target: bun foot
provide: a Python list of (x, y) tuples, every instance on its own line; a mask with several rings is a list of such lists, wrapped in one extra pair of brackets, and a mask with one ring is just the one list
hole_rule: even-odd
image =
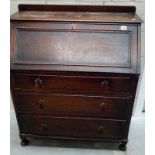
[(125, 151), (127, 150), (126, 143), (127, 145), (127, 141), (125, 141), (121, 142), (121, 144), (119, 146), (119, 150), (124, 151)]
[(29, 144), (29, 140), (25, 138), (22, 138), (21, 141), (21, 146), (27, 146)]

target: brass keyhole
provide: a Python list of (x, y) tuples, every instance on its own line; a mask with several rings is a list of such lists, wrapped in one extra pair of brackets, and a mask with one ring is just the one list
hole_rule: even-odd
[(71, 29), (74, 30), (76, 26), (76, 24), (71, 24)]

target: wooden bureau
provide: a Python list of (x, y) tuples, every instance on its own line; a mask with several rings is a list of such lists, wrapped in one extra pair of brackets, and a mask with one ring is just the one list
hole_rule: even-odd
[(40, 5), (19, 5), (19, 11), (11, 16), (11, 88), (12, 96), (18, 122), (20, 135), (22, 145), (27, 145), (29, 137), (37, 138), (68, 139), (119, 142), (119, 148), (125, 151), (128, 139), (128, 135), (130, 122), (140, 70), (140, 40), (141, 20), (135, 13), (137, 9), (133, 6), (86, 6)]

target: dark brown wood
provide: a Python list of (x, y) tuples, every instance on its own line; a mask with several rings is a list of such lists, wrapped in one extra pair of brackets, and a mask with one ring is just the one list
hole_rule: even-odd
[(130, 12), (129, 13), (133, 12), (133, 14), (136, 10), (136, 7), (134, 6), (105, 6), (107, 5), (103, 6), (98, 6), (82, 5), (75, 5), (77, 6), (73, 5), (39, 5), (27, 4), (27, 5), (25, 4), (21, 4), (18, 7), (20, 12), (21, 11), (51, 11), (49, 12), (55, 11), (59, 12), (63, 11), (62, 12), (66, 11), (71, 12), (120, 12), (118, 13), (124, 12), (122, 13), (126, 12)]
[(73, 12), (47, 12), (41, 13), (43, 12), (24, 11), (26, 12), (18, 12), (12, 15), (11, 17), (11, 21), (17, 21), (15, 22), (24, 21), (50, 21), (69, 22), (67, 21), (74, 22), (89, 22), (102, 23), (109, 24), (107, 23), (116, 24), (116, 23), (121, 24), (122, 22), (125, 24), (136, 24), (140, 25), (140, 24), (142, 21), (136, 14), (122, 13), (121, 14), (117, 13), (110, 13), (112, 12), (106, 13), (91, 13), (91, 15), (87, 12), (81, 12), (77, 13)]
[[(119, 67), (127, 67), (131, 68), (131, 54), (132, 52), (130, 48), (131, 44), (131, 31), (116, 31), (118, 30), (108, 31), (107, 29), (105, 32), (103, 27), (101, 31), (94, 30), (94, 27), (89, 26), (89, 30), (78, 30), (81, 25), (73, 24), (74, 31), (71, 24), (66, 25), (66, 27), (70, 27), (70, 30), (56, 30), (56, 27), (48, 31), (47, 30), (27, 29), (28, 28), (17, 29), (17, 33), (16, 40), (18, 43), (15, 48), (16, 48), (16, 52), (14, 56), (15, 57), (14, 62), (18, 64), (22, 63), (23, 64), (53, 64), (60, 65), (95, 66)], [(42, 40), (46, 40), (46, 42), (42, 42)], [(92, 61), (91, 57), (95, 57)], [(65, 45), (68, 45), (67, 50)], [(87, 52), (87, 57), (84, 56)], [(98, 50), (95, 48), (98, 47)]]
[(79, 116), (88, 117), (117, 118), (126, 118), (130, 117), (132, 108), (133, 100), (132, 102), (133, 97), (131, 96), (120, 96), (122, 97), (115, 96), (111, 97), (105, 96), (96, 96), (80, 95), (52, 94), (35, 94), (31, 95), (31, 93), (24, 94), (22, 93), (18, 93), (15, 95), (17, 106), (17, 110), (19, 113), (32, 114), (42, 115), (69, 116)]
[(11, 16), (11, 20), (17, 21), (21, 20), (42, 21), (54, 21), (52, 20), (59, 21), (85, 21), (102, 22), (119, 23), (123, 22), (130, 23), (135, 23), (139, 24), (143, 21), (136, 15), (135, 10), (136, 12), (136, 7), (134, 6), (109, 6), (105, 5), (101, 6), (91, 6), (65, 5), (24, 5), (22, 4), (18, 6), (20, 11)]
[[(16, 36), (14, 33), (14, 38), (18, 44), (13, 43), (12, 51), (11, 68), (14, 69), (20, 69), (20, 68), (28, 70), (34, 68), (34, 70), (47, 70), (86, 71), (110, 72), (137, 73), (138, 68), (137, 61), (138, 57), (137, 44), (137, 26), (127, 26), (128, 31), (120, 30), (122, 25), (108, 25), (85, 24), (74, 24), (76, 30), (72, 30), (72, 23), (50, 23), (42, 22), (44, 23), (37, 22), (27, 23), (17, 23), (12, 25), (12, 29), (16, 32)], [(42, 39), (47, 41), (43, 44)], [(65, 47), (67, 43), (67, 49)], [(99, 47), (96, 50), (95, 47)]]
[(18, 123), (21, 141), (21, 145), (24, 146), (28, 144), (28, 138), (42, 138), (65, 139), (87, 140), (91, 141), (95, 140), (100, 141), (120, 142), (119, 149), (126, 151), (127, 142), (131, 117), (140, 70), (140, 25), (142, 21), (135, 13), (136, 7), (120, 6), (74, 6), (40, 5), (19, 5), (19, 11), (11, 16), (11, 52), (10, 57), (11, 79), (11, 90)]
[[(21, 115), (20, 118), (23, 123), (21, 125), (22, 131), (27, 134), (33, 134), (44, 135), (55, 136), (70, 137), (74, 137), (81, 138), (79, 137), (90, 138), (98, 138), (117, 139), (121, 139), (126, 138), (126, 130), (125, 132), (126, 121), (124, 120), (106, 120), (102, 119), (86, 118), (77, 118), (71, 117), (73, 118), (67, 117), (41, 117), (33, 116)], [(100, 131), (102, 126), (103, 130), (103, 132), (99, 131), (99, 129)], [(30, 126), (29, 127), (29, 128), (26, 127)]]
[[(121, 77), (109, 76), (104, 77), (104, 75), (100, 77), (88, 76), (82, 76), (78, 75), (74, 76), (68, 76), (60, 75), (62, 76), (52, 75), (46, 75), (24, 74), (15, 74), (14, 77), (14, 89), (19, 90), (25, 90), (44, 91), (46, 90), (54, 92), (52, 91), (66, 92), (70, 90), (74, 92), (78, 92), (80, 93), (81, 91), (86, 92), (94, 93), (115, 92), (134, 93), (135, 91), (135, 85), (133, 88), (134, 82), (133, 78), (129, 77)], [(36, 83), (37, 79), (41, 82), (40, 84)], [(108, 82), (108, 83), (103, 85), (104, 82)]]

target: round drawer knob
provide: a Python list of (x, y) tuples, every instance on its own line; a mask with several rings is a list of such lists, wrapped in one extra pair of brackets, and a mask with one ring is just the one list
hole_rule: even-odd
[(101, 86), (104, 88), (107, 88), (109, 85), (109, 81), (107, 80), (105, 80), (101, 82)]
[(103, 126), (99, 126), (97, 129), (98, 133), (103, 133), (104, 130)]
[(37, 106), (41, 109), (43, 109), (44, 103), (42, 100), (38, 100), (40, 101), (37, 101), (36, 105), (37, 103)]
[(100, 107), (103, 111), (105, 108), (105, 103), (104, 102), (100, 104)]
[(48, 129), (48, 125), (46, 124), (42, 124), (41, 126), (41, 130), (46, 131)]
[(36, 78), (34, 81), (34, 83), (38, 86), (40, 86), (44, 83), (43, 82), (40, 78)]

